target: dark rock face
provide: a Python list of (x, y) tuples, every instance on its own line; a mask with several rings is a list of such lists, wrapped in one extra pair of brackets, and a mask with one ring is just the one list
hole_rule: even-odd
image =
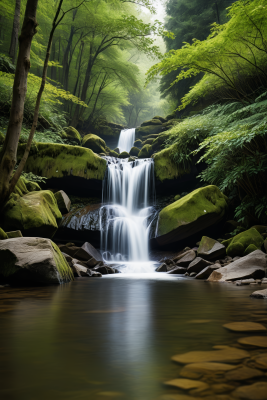
[[(89, 241), (98, 248), (100, 244), (100, 211), (102, 204), (98, 203), (99, 204), (92, 204), (64, 215), (57, 232), (56, 237), (57, 241), (64, 240), (74, 240), (72, 239), (83, 241)], [(102, 218), (105, 220), (105, 208), (103, 210)]]
[(198, 252), (198, 256), (208, 260), (215, 260), (224, 257), (226, 254), (226, 249), (224, 245), (215, 240), (205, 236), (203, 236), (199, 246)]
[(220, 268), (221, 267), (220, 264), (213, 264), (215, 265), (210, 265), (205, 268), (197, 274), (195, 278), (198, 279), (208, 279), (212, 272)]
[(101, 254), (88, 242), (87, 242), (83, 244), (82, 248), (90, 257), (90, 258), (94, 257), (93, 258), (98, 261), (102, 261), (103, 260)]
[(202, 270), (208, 266), (212, 265), (212, 263), (200, 257), (197, 257), (189, 264), (188, 269), (188, 273), (196, 272), (197, 274), (202, 271)]
[(155, 272), (167, 272), (167, 265), (164, 263), (162, 263), (156, 270)]

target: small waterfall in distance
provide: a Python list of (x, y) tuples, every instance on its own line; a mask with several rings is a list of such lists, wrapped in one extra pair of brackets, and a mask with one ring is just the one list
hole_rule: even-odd
[[(154, 165), (153, 159), (138, 159), (134, 161), (128, 162), (128, 159), (119, 159), (111, 157), (107, 157), (108, 167), (105, 179), (103, 183), (103, 201), (104, 205), (101, 210), (101, 221), (105, 221), (101, 226), (101, 246), (103, 258), (108, 262), (119, 263), (121, 272), (154, 272), (155, 268), (154, 263), (149, 261), (148, 247), (149, 237), (149, 218), (153, 212), (152, 206), (155, 196)], [(133, 145), (135, 138), (135, 129), (121, 131), (118, 147), (122, 151), (129, 151)]]

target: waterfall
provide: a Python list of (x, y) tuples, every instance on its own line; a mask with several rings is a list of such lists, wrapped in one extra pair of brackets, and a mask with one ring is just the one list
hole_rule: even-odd
[(135, 128), (131, 128), (133, 129), (122, 130), (120, 134), (118, 145), (118, 147), (120, 151), (121, 152), (125, 151), (129, 153), (134, 144), (135, 138)]
[[(134, 263), (134, 267), (129, 270), (136, 270), (136, 263), (149, 264), (149, 252), (148, 254), (150, 216), (153, 212), (153, 205), (155, 194), (154, 169), (154, 164), (153, 159), (140, 159), (130, 162), (126, 159), (119, 159), (111, 157), (107, 157), (108, 165), (106, 176), (103, 183), (103, 201), (104, 205), (101, 209), (101, 228), (101, 247), (103, 257), (106, 261), (125, 264)], [(141, 272), (153, 272), (155, 268), (150, 266), (147, 270)], [(129, 132), (130, 137), (133, 132)], [(128, 142), (124, 137), (125, 143)]]

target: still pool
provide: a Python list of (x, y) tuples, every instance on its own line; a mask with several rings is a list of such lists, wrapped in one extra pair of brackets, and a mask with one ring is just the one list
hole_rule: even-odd
[(104, 399), (157, 400), (168, 394), (183, 393), (177, 389), (165, 387), (164, 381), (178, 378), (181, 366), (170, 361), (173, 355), (194, 350), (211, 350), (214, 345), (235, 345), (238, 338), (249, 335), (227, 331), (222, 325), (234, 321), (260, 321), (267, 328), (267, 301), (252, 299), (248, 296), (257, 288), (250, 286), (238, 287), (232, 284), (209, 283), (187, 278), (181, 278), (160, 273), (142, 274), (107, 276), (100, 279), (81, 278), (72, 283), (56, 287), (26, 288), (0, 288), (0, 400), (100, 400)]

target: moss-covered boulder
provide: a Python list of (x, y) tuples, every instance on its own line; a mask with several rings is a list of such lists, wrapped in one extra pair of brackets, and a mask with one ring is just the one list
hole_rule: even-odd
[(0, 229), (0, 240), (4, 240), (9, 238), (8, 237), (5, 231), (1, 228)]
[(141, 125), (141, 127), (156, 125), (162, 125), (162, 121), (159, 119), (153, 118), (152, 120), (144, 121)]
[(162, 122), (163, 123), (167, 121), (166, 119), (160, 116), (156, 116), (151, 119), (153, 120), (158, 120)]
[(130, 154), (128, 152), (124, 151), (123, 152), (119, 154), (118, 158), (123, 159), (129, 158), (130, 156)]
[(137, 147), (141, 148), (142, 146), (142, 140), (141, 139), (137, 139), (136, 141), (135, 139), (134, 146)]
[(33, 237), (22, 237), (18, 238), (8, 239), (7, 240), (0, 242), (0, 257), (1, 261), (0, 266), (0, 275), (6, 278), (8, 282), (25, 285), (26, 284), (58, 284), (70, 281), (74, 279), (72, 271), (64, 257), (55, 243), (48, 239)]
[(110, 150), (109, 155), (109, 156), (118, 158), (119, 157), (119, 153), (118, 153), (115, 151), (114, 150)]
[(154, 125), (144, 126), (140, 127), (135, 130), (136, 136), (136, 137), (140, 138), (138, 137), (146, 136), (152, 134), (157, 134), (162, 132), (162, 124), (160, 125)]
[(177, 194), (174, 198), (174, 201), (176, 201), (180, 199), (181, 197), (182, 196), (178, 194), (178, 196)]
[(98, 154), (101, 153), (105, 153), (106, 151), (106, 145), (105, 141), (98, 136), (93, 134), (89, 134), (85, 136), (84, 137), (82, 141), (82, 146), (92, 150), (94, 152)]
[(59, 211), (55, 197), (51, 191), (45, 190), (47, 191), (32, 192), (22, 196), (13, 193), (4, 208), (2, 215), (2, 226), (5, 231), (20, 230), (24, 237), (36, 236), (39, 237), (52, 238), (58, 228), (58, 224), (62, 217), (61, 212)]
[(168, 115), (167, 115), (165, 119), (168, 121), (172, 119), (176, 118), (176, 113), (174, 110), (174, 112)]
[(18, 195), (21, 196), (22, 196), (29, 193), (30, 192), (36, 191), (40, 191), (41, 189), (39, 185), (35, 182), (29, 181), (23, 176), (20, 176), (20, 177), (14, 189), (13, 193)]
[[(170, 146), (170, 147), (162, 150), (155, 154), (153, 158), (154, 158), (154, 164), (155, 176), (157, 180), (161, 181), (161, 182), (165, 180), (176, 179), (179, 177), (190, 173), (190, 170), (186, 170), (177, 166), (177, 164), (173, 161), (172, 154), (172, 150), (173, 146)], [(153, 150), (155, 149), (154, 143), (151, 145)]]
[(160, 246), (161, 245), (177, 242), (196, 233), (201, 231), (206, 228), (219, 222), (223, 217), (227, 209), (227, 197), (215, 186), (211, 185), (203, 188), (197, 189), (184, 197), (166, 207), (159, 212), (158, 227), (156, 240)]
[(137, 158), (140, 151), (140, 149), (136, 147), (132, 147), (129, 153), (131, 156), (136, 156)]
[(154, 141), (156, 139), (152, 138), (148, 138), (150, 139), (146, 139), (143, 143), (142, 142), (143, 146), (147, 144), (151, 145)]
[(74, 128), (70, 126), (66, 128), (65, 128), (62, 134), (61, 133), (62, 138), (63, 138), (76, 142), (78, 144), (80, 144), (82, 140), (79, 132)]
[(8, 237), (8, 239), (18, 238), (19, 237), (23, 237), (23, 236), (20, 230), (15, 231), (7, 232), (6, 233)]
[(138, 158), (150, 158), (153, 152), (153, 150), (151, 146), (152, 145), (147, 144), (146, 145), (142, 147), (143, 148), (139, 151), (138, 156)]
[(113, 151), (117, 153), (118, 154), (120, 154), (120, 150), (117, 146)]
[[(250, 229), (240, 233), (232, 238), (222, 242), (226, 247), (226, 251), (227, 255), (232, 257), (239, 256), (244, 256), (257, 249), (261, 249), (264, 242), (264, 239), (257, 229), (251, 227)], [(253, 245), (254, 247), (250, 246)]]
[[(37, 175), (45, 177), (49, 179), (54, 178), (79, 177), (88, 180), (90, 179), (103, 180), (106, 169), (106, 161), (93, 152), (91, 149), (74, 146), (49, 143), (38, 143), (35, 151), (31, 152), (26, 163), (25, 168), (25, 172), (31, 172)], [(23, 150), (22, 145), (19, 151)]]

